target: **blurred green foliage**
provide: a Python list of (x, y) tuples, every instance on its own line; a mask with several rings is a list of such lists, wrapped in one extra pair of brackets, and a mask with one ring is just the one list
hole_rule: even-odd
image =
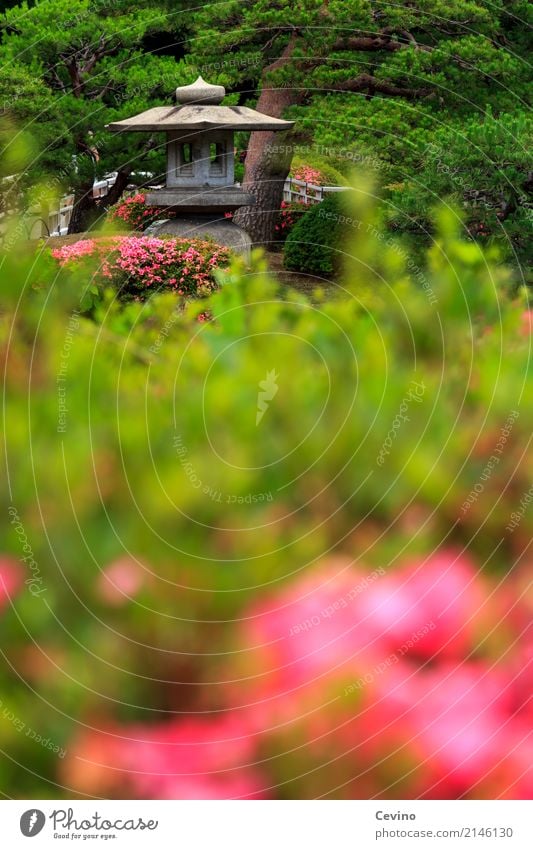
[[(24, 556), (8, 510), (15, 510), (38, 569), (40, 595), (23, 589), (0, 614), (1, 650), (0, 691), (7, 711), (69, 753), (70, 740), (85, 726), (102, 728), (109, 720), (154, 722), (174, 713), (218, 708), (220, 693), (212, 684), (220, 654), (234, 645), (230, 618), (239, 617), (247, 604), (331, 552), (343, 552), (370, 565), (392, 570), (405, 553), (425, 552), (445, 542), (469, 548), (486, 570), (505, 577), (511, 563), (520, 559), (533, 530), (533, 510), (527, 511), (512, 534), (505, 527), (531, 482), (531, 460), (526, 453), (531, 427), (530, 336), (524, 329), (524, 296), (510, 297), (512, 279), (495, 254), (460, 238), (455, 213), (443, 210), (436, 221), (438, 236), (429, 252), (422, 279), (414, 278), (409, 258), (380, 233), (369, 186), (353, 194), (352, 218), (361, 221), (345, 248), (345, 271), (336, 295), (325, 300), (318, 290), (312, 302), (296, 292), (281, 292), (258, 254), (250, 271), (239, 261), (218, 277), (223, 287), (207, 301), (214, 320), (199, 326), (195, 316), (204, 304), (189, 304), (182, 313), (172, 293), (124, 306), (110, 290), (88, 319), (79, 306), (91, 281), (59, 270), (44, 247), (35, 254), (20, 240), (2, 255), (1, 358), (4, 370), (5, 436), (2, 464), (3, 555)], [(0, 716), (0, 789), (9, 796), (35, 798), (70, 796), (74, 789), (63, 786), (62, 759)], [(123, 556), (136, 559), (148, 570), (135, 599), (112, 600), (102, 590), (102, 569)], [(256, 419), (261, 382), (273, 371), (278, 388), (259, 424)], [(467, 510), (463, 506), (478, 484), (505, 428), (509, 431), (500, 458)], [(393, 426), (413, 384), (419, 388), (420, 402), (408, 404), (407, 422)], [(392, 430), (390, 450), (382, 453)]]

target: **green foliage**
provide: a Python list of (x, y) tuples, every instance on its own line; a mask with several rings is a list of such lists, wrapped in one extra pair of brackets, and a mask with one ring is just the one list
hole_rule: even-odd
[[(401, 209), (394, 219), (395, 229), (425, 231), (434, 199), (449, 198), (466, 206), (468, 226), (483, 223), (480, 234), (474, 225), (469, 228), (476, 237), (486, 231), (510, 241), (509, 259), (524, 261), (531, 218), (523, 197), (531, 194), (526, 129), (514, 124), (523, 122), (531, 94), (527, 38), (532, 5), (519, 0), (509, 3), (455, 2), (450, 5), (439, 0), (426, 0), (422, 3), (372, 4), (355, 0), (332, 3), (256, 3), (225, 2), (196, 14), (194, 26), (196, 38), (187, 61), (199, 68), (212, 66), (218, 81), (241, 90), (243, 102), (251, 89), (268, 86), (279, 92), (280, 102), (286, 103), (285, 116), (296, 120), (294, 155), (309, 160), (306, 150), (346, 177), (356, 162), (395, 190), (391, 201)], [(426, 153), (432, 144), (442, 147), (445, 166), (436, 176), (435, 165), (425, 168)], [(452, 176), (459, 171), (470, 188), (466, 193), (458, 192)], [(486, 131), (492, 125), (499, 139), (493, 152)], [(507, 210), (503, 228), (496, 212), (502, 206)], [(411, 218), (398, 221), (407, 211)]]
[(117, 137), (105, 130), (106, 124), (158, 103), (168, 102), (170, 92), (182, 81), (188, 81), (173, 58), (146, 52), (143, 48), (144, 39), (151, 34), (170, 30), (182, 20), (177, 12), (169, 18), (163, 5), (157, 9), (142, 0), (134, 3), (81, 0), (74, 6), (67, 0), (46, 0), (29, 7), (26, 3), (5, 12), (10, 31), (5, 30), (0, 47), (0, 110), (21, 130), (31, 132), (39, 152), (19, 180), (20, 187), (27, 186), (44, 176), (61, 179), (65, 188), (73, 188), (137, 160), (141, 169), (162, 173), (164, 159), (155, 139), (149, 154), (146, 150), (146, 139), (141, 136)]
[[(196, 8), (189, 2), (151, 7), (143, 0), (134, 3), (81, 0), (74, 12), (67, 0), (45, 0), (37, 5), (8, 9), (0, 51), (0, 105), (21, 129), (34, 131), (40, 152), (21, 176), (19, 186), (48, 175), (70, 187), (88, 184), (94, 178), (121, 167), (161, 175), (164, 171), (162, 139), (130, 135), (113, 136), (105, 130), (105, 124), (159, 103), (167, 103), (174, 87), (199, 73), (228, 87), (230, 101), (255, 103), (256, 91), (265, 85), (294, 94), (286, 115), (297, 118), (297, 155), (327, 175), (330, 184), (342, 183), (355, 161), (380, 174), (384, 182), (402, 190), (394, 202), (416, 219), (412, 226), (424, 225), (432, 196), (451, 197), (472, 209), (472, 222), (497, 235), (496, 206), (510, 204), (504, 231), (518, 257), (524, 256), (529, 212), (521, 198), (528, 193), (526, 147), (529, 130), (519, 125), (528, 100), (527, 35), (532, 6), (520, 0), (495, 4), (479, 0), (449, 5), (437, 0), (420, 3), (375, 4), (354, 0), (339, 2), (221, 2), (214, 7)], [(496, 156), (494, 174), (490, 174), (492, 159), (480, 160), (491, 143), (483, 137), (493, 115), (500, 128), (502, 154)], [(182, 61), (146, 49), (147, 40), (163, 33), (175, 33), (176, 56), (186, 55)], [(423, 167), (429, 145), (442, 146), (446, 170), (435, 174), (435, 164)], [(462, 171), (471, 191), (460, 199), (451, 174)], [(490, 212), (482, 222), (478, 210), (487, 196)], [(520, 171), (518, 184), (513, 183), (514, 170)], [(242, 180), (242, 165), (238, 162), (237, 178)], [(244, 133), (237, 146), (245, 147)]]
[[(521, 570), (533, 530), (531, 491), (531, 315), (519, 279), (502, 264), (499, 241), (525, 256), (531, 186), (525, 156), (532, 125), (523, 116), (527, 93), (527, 18), (532, 6), (522, 0), (426, 0), (417, 4), (335, 0), (225, 1), (188, 12), (192, 36), (185, 62), (145, 52), (146, 38), (164, 29), (186, 30), (179, 13), (143, 3), (46, 0), (8, 11), (0, 48), (0, 95), (5, 116), (3, 178), (18, 174), (40, 204), (57, 190), (57, 175), (73, 186), (142, 157), (142, 170), (162, 171), (161, 150), (142, 151), (142, 139), (107, 134), (104, 124), (168, 99), (170, 90), (198, 72), (235, 90), (232, 100), (250, 101), (260, 83), (307, 92), (307, 102), (294, 106), (299, 142), (345, 175), (356, 160), (382, 175), (387, 188), (378, 215), (371, 188), (360, 176), (358, 191), (332, 196), (306, 213), (286, 244), (286, 266), (336, 280), (331, 298), (282, 292), (257, 254), (250, 270), (237, 260), (215, 274), (218, 292), (184, 305), (172, 292), (123, 303), (114, 289), (98, 285), (84, 263), (60, 270), (47, 249), (32, 251), (24, 240), (24, 220), (7, 221), (1, 256), (0, 356), (4, 377), (4, 441), (0, 495), (4, 516), (17, 516), (36, 566), (32, 569), (10, 518), (0, 554), (12, 558), (27, 582), (0, 611), (2, 713), (0, 717), (0, 790), (12, 798), (51, 798), (83, 792), (99, 751), (79, 762), (74, 741), (81, 727), (111, 727), (114, 722), (150, 723), (168, 715), (215, 714), (227, 707), (227, 683), (235, 679), (236, 625), (267, 593), (334, 554), (394, 572), (400, 559), (449, 545), (468, 552), (518, 598), (529, 577)], [(307, 745), (304, 771), (291, 743), (277, 749), (269, 736), (264, 757), (282, 788), (294, 772), (304, 772), (298, 792), (313, 798), (330, 791), (322, 753)], [(103, 573), (124, 556), (143, 566), (143, 579), (131, 597), (111, 592)], [(390, 37), (383, 49), (337, 49), (337, 40), (376, 34), (387, 27)], [(65, 761), (20, 732), (20, 723), (66, 750)], [(258, 422), (259, 389), (273, 373), (278, 389)], [(397, 242), (390, 230), (403, 236), (424, 231), (429, 247), (413, 256), (407, 238)], [(396, 783), (371, 777), (376, 796), (399, 791)], [(497, 667), (501, 632), (484, 634), (482, 643), (494, 641)], [(373, 79), (360, 89), (346, 90), (363, 73)], [(458, 207), (471, 231), (485, 246), (466, 237)], [(268, 70), (290, 45), (290, 60)], [(129, 786), (113, 787), (114, 796), (127, 797)], [(433, 212), (439, 196), (453, 204)], [(105, 786), (86, 791), (100, 797)]]
[(497, 118), (488, 113), (482, 120), (476, 117), (458, 125), (442, 127), (436, 132), (417, 162), (414, 173), (408, 181), (392, 189), (391, 196), (393, 212), (391, 219), (396, 228), (411, 230), (415, 224), (426, 231), (430, 224), (430, 210), (439, 197), (461, 206), (466, 210), (467, 224), (472, 234), (479, 238), (492, 239), (502, 245), (509, 259), (518, 259), (525, 267), (530, 256), (530, 247), (533, 236), (533, 186), (529, 154), (533, 141), (533, 120), (525, 114), (502, 114)]
[(401, 99), (389, 99), (381, 97), (366, 99), (343, 93), (316, 96), (309, 107), (298, 107), (291, 110), (292, 117), (297, 119), (305, 135), (312, 135), (314, 149), (336, 167), (346, 178), (357, 164), (369, 173), (374, 173), (383, 181), (401, 181), (418, 166), (420, 152), (432, 141), (437, 111), (427, 102), (411, 104)]

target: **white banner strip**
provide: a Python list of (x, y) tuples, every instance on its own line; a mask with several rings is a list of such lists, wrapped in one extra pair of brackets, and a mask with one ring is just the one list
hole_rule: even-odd
[(409, 849), (495, 847), (502, 849), (533, 849), (533, 802), (523, 801), (293, 801), (44, 801), (0, 801), (1, 846), (9, 847), (58, 847), (68, 840), (87, 846), (145, 847), (197, 849), (286, 849), (299, 846), (306, 849), (387, 847), (405, 847)]

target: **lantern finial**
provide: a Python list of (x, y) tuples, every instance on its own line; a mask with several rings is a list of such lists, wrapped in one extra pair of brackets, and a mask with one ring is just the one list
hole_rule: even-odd
[(197, 104), (200, 105), (216, 105), (220, 104), (225, 95), (225, 88), (220, 85), (215, 85), (207, 83), (200, 75), (195, 82), (189, 85), (178, 87), (175, 93), (177, 103), (183, 105)]

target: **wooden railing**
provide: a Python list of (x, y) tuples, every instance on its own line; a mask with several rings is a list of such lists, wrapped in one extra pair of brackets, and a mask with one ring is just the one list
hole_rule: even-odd
[[(67, 234), (72, 212), (74, 200), (74, 195), (70, 194), (61, 198), (59, 208), (51, 213), (48, 220), (48, 228), (50, 236), (62, 236)], [(93, 198), (99, 198), (104, 197), (115, 183), (116, 173), (110, 175), (105, 179), (95, 182), (93, 186)], [(38, 234), (36, 237), (47, 234)]]
[[(327, 186), (318, 186), (302, 181), (290, 178), (285, 181), (283, 193), (284, 200), (291, 202), (298, 201), (307, 204), (317, 203), (323, 200), (327, 193), (345, 191), (345, 187)], [(61, 199), (61, 208), (50, 216), (49, 228), (51, 236), (63, 235), (67, 233), (72, 212), (73, 196), (69, 195)], [(98, 198), (105, 196), (115, 181), (115, 175), (111, 175), (108, 179), (96, 182), (93, 188), (93, 195)]]
[[(70, 194), (61, 198), (58, 208), (50, 213), (46, 221), (39, 217), (39, 213), (36, 209), (29, 211), (25, 217), (25, 228), (28, 234), (28, 238), (39, 238), (52, 236), (63, 236), (67, 234), (72, 212), (74, 200), (74, 195)], [(284, 182), (283, 199), (287, 202), (300, 202), (308, 205), (321, 202), (328, 193), (344, 191), (345, 187), (329, 186), (319, 186), (303, 181), (289, 178)], [(98, 198), (104, 197), (114, 184), (117, 174), (110, 174), (107, 178), (94, 183), (93, 190), (93, 197)]]
[(331, 186), (320, 186), (293, 178), (289, 178), (285, 181), (283, 193), (283, 199), (287, 202), (298, 202), (306, 204), (312, 204), (321, 202), (324, 198), (326, 194), (334, 192), (345, 191), (345, 187)]

